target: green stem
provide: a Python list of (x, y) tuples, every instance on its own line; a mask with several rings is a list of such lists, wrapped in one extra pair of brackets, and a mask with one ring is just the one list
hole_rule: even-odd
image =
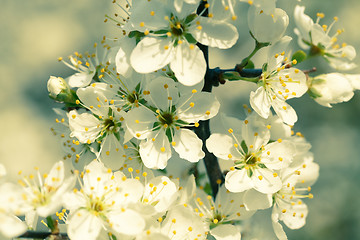
[(251, 58), (262, 48), (270, 45), (270, 42), (264, 43), (258, 42), (255, 38), (251, 32), (250, 33), (250, 34), (253, 38), (255, 41), (255, 47), (253, 51), (251, 52), (249, 56), (242, 60), (242, 62), (237, 66), (239, 71), (243, 69), (248, 63)]

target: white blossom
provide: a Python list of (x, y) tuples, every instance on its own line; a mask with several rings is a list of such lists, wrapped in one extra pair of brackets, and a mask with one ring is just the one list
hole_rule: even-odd
[(295, 22), (297, 27), (294, 31), (298, 36), (298, 42), (301, 47), (308, 50), (310, 55), (317, 55), (319, 54), (325, 58), (329, 62), (330, 66), (338, 70), (349, 70), (354, 68), (357, 65), (351, 61), (357, 56), (354, 47), (345, 43), (341, 44), (341, 46), (337, 43), (338, 39), (337, 37), (344, 31), (340, 29), (330, 36), (330, 32), (334, 24), (338, 21), (338, 17), (334, 17), (334, 21), (330, 26), (324, 25), (319, 24), (320, 20), (326, 16), (322, 13), (318, 13), (316, 22), (313, 21), (309, 16), (304, 13), (305, 7), (300, 6), (296, 6), (294, 14)]

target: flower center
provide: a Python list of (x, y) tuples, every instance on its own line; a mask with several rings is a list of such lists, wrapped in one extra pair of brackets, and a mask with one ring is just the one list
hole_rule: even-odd
[(137, 92), (133, 91), (133, 93), (127, 95), (127, 98), (128, 102), (132, 104), (138, 101), (139, 97), (139, 94)]
[(171, 125), (174, 121), (173, 115), (171, 113), (165, 112), (163, 114), (162, 112), (159, 116), (159, 120), (160, 122), (163, 126), (168, 125), (166, 126), (171, 126)]
[(175, 36), (179, 37), (179, 36), (183, 35), (184, 31), (185, 33), (185, 29), (184, 25), (179, 22), (175, 22), (170, 25), (171, 31), (171, 33)]
[(112, 118), (107, 118), (109, 119), (105, 119), (104, 122), (105, 129), (108, 131), (112, 131), (114, 129), (115, 125), (115, 123)]

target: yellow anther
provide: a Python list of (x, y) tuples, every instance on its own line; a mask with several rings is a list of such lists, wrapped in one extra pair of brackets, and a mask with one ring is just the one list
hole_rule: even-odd
[(189, 47), (192, 51), (195, 47), (195, 45), (194, 44), (190, 44)]
[(286, 213), (286, 209), (284, 209), (283, 208), (282, 213)]
[(326, 17), (325, 16), (325, 14), (323, 13), (317, 13), (317, 17), (322, 18)]
[(133, 168), (129, 167), (131, 168), (128, 168), (128, 170), (130, 173), (133, 172)]
[(237, 18), (238, 17), (234, 15), (233, 17), (232, 15), (232, 19), (234, 22)]
[(64, 59), (61, 57), (60, 57), (56, 60), (61, 61)]
[(276, 177), (279, 175), (277, 173), (273, 173), (273, 176)]
[(140, 133), (136, 133), (136, 137), (140, 137), (142, 135)]
[(292, 62), (293, 65), (296, 65), (297, 64), (297, 60), (295, 58)]
[(172, 34), (171, 32), (167, 32), (166, 34), (169, 38), (170, 36), (171, 38)]
[(176, 146), (176, 142), (172, 141), (174, 142), (171, 142), (172, 146)]
[(188, 231), (192, 232), (191, 231), (193, 230), (191, 226), (188, 228)]
[(144, 27), (145, 26), (144, 22), (140, 22), (140, 27)]
[(149, 34), (149, 30), (145, 30), (144, 33), (145, 36)]
[(285, 110), (287, 110), (287, 107), (285, 106), (281, 107)]
[(205, 113), (206, 115), (210, 115), (210, 111), (206, 111)]
[(218, 222), (218, 219), (214, 219), (213, 222), (215, 224), (219, 223)]
[(154, 10), (153, 12), (152, 10), (150, 13), (151, 16), (154, 16), (155, 14)]
[(194, 125), (195, 127), (199, 127), (199, 123), (197, 122), (195, 122)]
[(192, 107), (194, 107), (194, 103), (192, 102), (190, 102), (189, 106)]
[(282, 139), (280, 138), (277, 140), (280, 144), (282, 141)]
[(232, 155), (230, 154), (228, 154), (228, 158), (231, 159), (232, 157)]
[(168, 50), (169, 48), (168, 44), (167, 46), (166, 44), (164, 47), (165, 50)]
[(216, 182), (217, 184), (221, 184), (222, 183), (221, 179), (217, 179)]
[(281, 157), (277, 158), (280, 160), (278, 161), (283, 161), (283, 158)]
[(165, 148), (163, 147), (160, 148), (161, 152), (165, 152)]
[(248, 124), (248, 120), (245, 120), (244, 123), (247, 124)]
[(262, 180), (263, 178), (264, 177), (260, 175), (259, 177), (258, 175), (259, 180)]
[(230, 167), (230, 171), (234, 171), (236, 169), (234, 167)]
[(233, 129), (231, 128), (229, 128), (228, 131), (230, 134), (233, 133)]

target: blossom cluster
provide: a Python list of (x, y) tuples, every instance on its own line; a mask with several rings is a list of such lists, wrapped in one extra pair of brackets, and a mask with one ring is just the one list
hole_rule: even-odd
[[(300, 97), (307, 93), (321, 105), (329, 107), (333, 104), (350, 100), (360, 85), (360, 75), (335, 73), (312, 76), (310, 71), (300, 69), (297, 65), (313, 56), (321, 56), (336, 70), (349, 70), (356, 66), (352, 61), (357, 53), (351, 45), (337, 45), (337, 38), (343, 31), (339, 30), (333, 35), (329, 35), (337, 19), (329, 26), (318, 24), (325, 14), (319, 13), (315, 22), (304, 13), (305, 7), (296, 6), (294, 10), (295, 30), (301, 49), (292, 54), (290, 36), (285, 35), (290, 20), (286, 12), (276, 6), (276, 0), (173, 0), (143, 0), (114, 2), (120, 12), (106, 19), (115, 22), (123, 35), (111, 43), (104, 37), (100, 46), (94, 45), (94, 53), (75, 53), (66, 59), (57, 59), (76, 72), (67, 78), (51, 76), (47, 85), (50, 97), (63, 105), (54, 110), (57, 115), (51, 131), (59, 137), (64, 151), (64, 161), (72, 161), (71, 176), (66, 177), (63, 160), (56, 163), (48, 174), (41, 175), (37, 168), (37, 176), (26, 176), (16, 185), (5, 181), (6, 169), (0, 164), (0, 196), (2, 204), (0, 208), (0, 233), (9, 238), (21, 235), (28, 229), (36, 229), (37, 217), (46, 218), (52, 235), (59, 234), (59, 226), (65, 225), (69, 239), (118, 239), (141, 240), (207, 239), (228, 240), (241, 238), (241, 224), (259, 210), (272, 209), (271, 220), (277, 239), (287, 239), (282, 223), (292, 230), (305, 226), (308, 209), (303, 199), (312, 198), (311, 187), (318, 178), (319, 169), (310, 150), (311, 146), (300, 132), (295, 134), (292, 129), (298, 118), (296, 111), (286, 100)], [(209, 69), (207, 47), (229, 49), (238, 41), (237, 9), (248, 8), (248, 23), (251, 36), (255, 42), (255, 50), (232, 70)], [(217, 98), (210, 89), (226, 81), (247, 81), (256, 83), (257, 89), (249, 93), (250, 108), (246, 107), (247, 117), (241, 120), (224, 114)], [(250, 58), (265, 46), (268, 52), (259, 69), (255, 70)], [(217, 159), (218, 166), (206, 163), (209, 157)], [(221, 176), (214, 180), (211, 174), (214, 170)], [(25, 223), (16, 217), (25, 215)], [(205, 161), (206, 171), (201, 163)]]

